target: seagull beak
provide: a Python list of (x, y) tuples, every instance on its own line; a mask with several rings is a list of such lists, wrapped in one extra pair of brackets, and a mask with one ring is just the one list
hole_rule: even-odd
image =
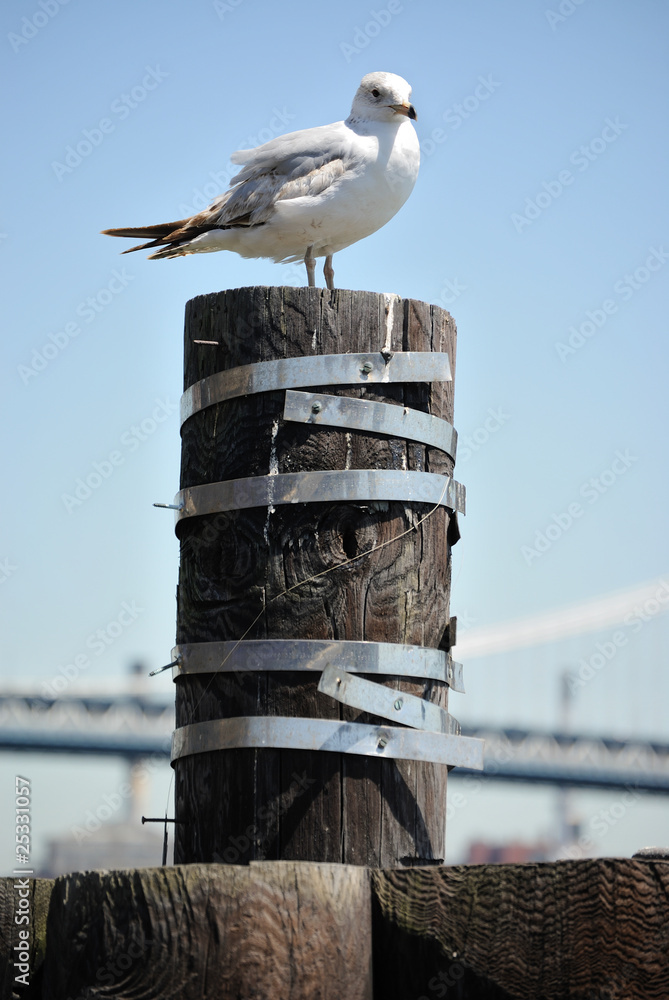
[(390, 105), (391, 108), (396, 112), (407, 117), (412, 120), (417, 120), (417, 115), (414, 106), (407, 102), (401, 102), (403, 103)]

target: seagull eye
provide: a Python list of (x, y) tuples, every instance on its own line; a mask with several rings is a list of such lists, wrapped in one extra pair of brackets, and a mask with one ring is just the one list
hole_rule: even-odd
[(373, 97), (378, 98), (380, 95), (380, 91), (377, 89), (373, 89), (371, 92)]

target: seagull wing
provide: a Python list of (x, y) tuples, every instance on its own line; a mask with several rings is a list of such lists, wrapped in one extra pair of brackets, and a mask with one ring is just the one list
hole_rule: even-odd
[(109, 235), (152, 236), (153, 240), (124, 252), (158, 247), (153, 259), (185, 252), (185, 245), (198, 236), (213, 229), (240, 228), (262, 225), (272, 217), (277, 201), (305, 196), (316, 197), (337, 182), (350, 167), (353, 156), (349, 131), (343, 121), (329, 125), (317, 127), (280, 136), (255, 149), (238, 151), (232, 154), (231, 162), (242, 165), (242, 170), (232, 178), (229, 190), (218, 197), (202, 212), (173, 224), (130, 230), (106, 230)]
[(201, 214), (188, 221), (192, 223), (214, 223), (219, 227), (260, 225), (270, 219), (278, 200), (319, 195), (337, 181), (343, 174), (350, 156), (350, 144), (344, 122), (283, 135), (255, 149), (237, 151), (230, 156), (233, 163), (243, 165), (243, 169), (232, 179), (230, 190), (218, 198)]

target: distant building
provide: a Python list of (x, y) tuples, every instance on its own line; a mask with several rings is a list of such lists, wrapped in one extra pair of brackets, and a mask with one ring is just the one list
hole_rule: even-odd
[[(39, 876), (50, 878), (73, 872), (97, 869), (120, 869), (161, 866), (163, 845), (162, 829), (157, 824), (152, 824), (152, 828), (133, 822), (105, 823), (83, 840), (71, 834), (55, 838), (49, 842), (47, 857)], [(169, 831), (170, 848), (167, 862), (172, 862), (172, 827)], [(157, 825), (161, 832), (155, 830)]]
[(543, 862), (553, 860), (555, 849), (555, 844), (548, 841), (540, 841), (528, 844), (518, 841), (512, 841), (502, 844), (494, 844), (483, 841), (474, 841), (469, 844), (468, 852), (464, 864), (516, 863)]
[[(127, 781), (115, 788), (95, 810), (89, 810), (78, 825), (72, 826), (68, 832), (48, 841), (46, 860), (39, 875), (51, 878), (73, 872), (100, 869), (122, 869), (161, 866), (163, 851), (163, 828), (160, 823), (142, 824), (142, 815), (149, 811), (148, 793), (150, 782), (150, 769), (144, 766), (142, 757), (128, 760)], [(132, 671), (139, 693), (145, 682), (146, 669), (137, 664)], [(169, 825), (168, 830), (169, 840), (168, 863), (172, 863), (174, 825)]]

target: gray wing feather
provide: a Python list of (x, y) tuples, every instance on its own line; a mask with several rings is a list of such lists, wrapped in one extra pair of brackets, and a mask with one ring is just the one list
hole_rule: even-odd
[(316, 168), (331, 159), (340, 157), (349, 145), (348, 140), (348, 130), (343, 121), (332, 124), (299, 131), (282, 135), (254, 149), (237, 151), (230, 156), (232, 163), (244, 165), (244, 169), (232, 179), (232, 185), (246, 180), (248, 175), (258, 170), (269, 170), (288, 177), (297, 176)]
[(255, 149), (238, 151), (232, 154), (231, 162), (243, 165), (243, 169), (231, 180), (230, 189), (218, 198), (197, 218), (201, 222), (205, 215), (209, 222), (233, 226), (259, 225), (271, 217), (277, 200), (293, 198), (308, 194), (315, 195), (325, 190), (343, 174), (348, 150), (347, 129), (343, 122), (283, 135)]

